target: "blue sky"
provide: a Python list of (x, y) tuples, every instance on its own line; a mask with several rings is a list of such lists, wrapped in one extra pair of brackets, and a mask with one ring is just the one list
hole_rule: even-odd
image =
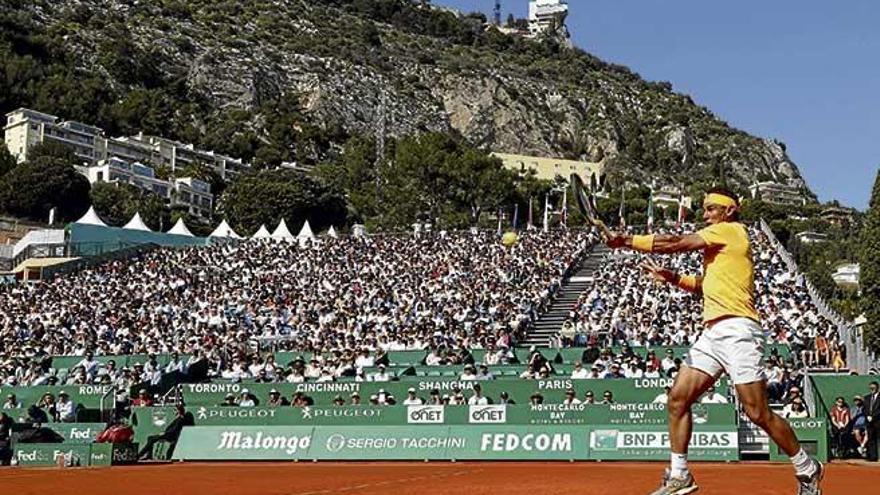
[[(815, 0), (740, 0), (733, 2), (698, 0), (569, 0), (570, 14), (567, 22), (576, 45), (608, 61), (628, 66), (648, 80), (671, 81), (675, 91), (692, 95), (694, 100), (734, 126), (758, 136), (776, 138), (786, 143), (789, 154), (821, 201), (832, 199), (865, 210), (880, 163), (880, 0), (819, 1)], [(435, 4), (450, 6), (461, 10), (491, 12), (494, 0), (433, 0)], [(526, 18), (528, 0), (502, 0), (503, 18), (510, 12)]]

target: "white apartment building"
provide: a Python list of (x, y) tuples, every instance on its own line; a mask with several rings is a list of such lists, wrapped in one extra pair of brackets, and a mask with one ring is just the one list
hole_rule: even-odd
[(82, 158), (84, 162), (92, 162), (96, 160), (95, 143), (101, 132), (99, 128), (73, 121), (62, 121), (57, 117), (47, 114), (27, 109), (20, 109), (7, 114), (7, 121), (4, 127), (4, 140), (10, 153), (17, 158), (19, 163), (27, 159), (28, 150), (35, 145), (47, 141), (55, 141), (71, 147), (77, 156)]
[(244, 170), (247, 166), (242, 160), (219, 154), (212, 151), (205, 151), (197, 149), (191, 144), (187, 144), (156, 136), (145, 135), (141, 133), (128, 139), (151, 149), (155, 153), (159, 162), (174, 171), (192, 164), (201, 163), (212, 167), (225, 179), (229, 179)]
[(179, 206), (187, 208), (191, 214), (204, 218), (209, 218), (213, 208), (213, 195), (210, 189), (210, 184), (198, 179), (189, 177), (176, 179), (173, 184), (174, 191), (170, 197), (172, 207)]
[(568, 4), (567, 0), (531, 0), (529, 3), (529, 28), (530, 36), (535, 37), (549, 30), (554, 29), (563, 32), (567, 38), (567, 30), (565, 27), (565, 20), (568, 14)]
[(208, 151), (196, 149), (192, 144), (187, 144), (155, 136), (146, 136), (141, 133), (131, 137), (105, 137), (103, 129), (74, 121), (61, 121), (58, 117), (28, 109), (21, 108), (6, 115), (7, 121), (4, 127), (4, 139), (10, 152), (21, 162), (27, 159), (28, 150), (33, 146), (48, 140), (55, 141), (72, 147), (77, 156), (90, 165), (115, 157), (130, 162), (150, 163), (155, 166), (165, 166), (174, 171), (194, 163), (202, 163), (215, 169), (221, 177), (227, 180), (249, 166), (241, 160)]
[(165, 199), (173, 207), (183, 207), (192, 214), (202, 218), (210, 218), (213, 206), (213, 196), (209, 184), (201, 180), (189, 177), (170, 181), (157, 178), (153, 168), (136, 162), (132, 163), (114, 157), (106, 160), (102, 160), (93, 166), (77, 166), (77, 170), (92, 183), (126, 183), (156, 194)]
[(803, 193), (801, 188), (791, 185), (770, 181), (756, 183), (749, 188), (752, 198), (759, 198), (763, 201), (774, 204), (785, 205), (802, 205), (806, 204), (806, 197)]

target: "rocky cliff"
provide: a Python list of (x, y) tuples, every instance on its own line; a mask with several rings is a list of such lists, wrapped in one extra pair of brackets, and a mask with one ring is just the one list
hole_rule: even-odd
[[(277, 140), (272, 111), (279, 101), (294, 98), (298, 107), (295, 128), (342, 129), (329, 139), (356, 133), (375, 133), (381, 121), (392, 137), (428, 130), (453, 131), (487, 150), (607, 161), (612, 172), (640, 179), (656, 177), (672, 182), (714, 182), (722, 175), (741, 186), (758, 180), (774, 179), (803, 185), (799, 172), (781, 144), (734, 129), (665, 83), (649, 83), (625, 68), (606, 63), (582, 51), (565, 48), (551, 40), (540, 42), (521, 40), (485, 27), (481, 19), (425, 8), (404, 0), (166, 0), (158, 1), (128, 0), (1, 0), (6, 48), (19, 57), (60, 57), (76, 67), (76, 77), (105, 85), (100, 90), (83, 83), (84, 89), (98, 94), (100, 111), (59, 98), (21, 92), (2, 101), (5, 109), (22, 103), (70, 118), (90, 120), (122, 132), (141, 125), (233, 153), (259, 155), (259, 147)], [(27, 50), (44, 50), (50, 54), (29, 54)], [(268, 157), (287, 157), (289, 149)]]

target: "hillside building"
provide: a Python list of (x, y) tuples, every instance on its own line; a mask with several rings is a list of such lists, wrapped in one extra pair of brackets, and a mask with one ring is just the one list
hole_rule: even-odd
[(101, 128), (74, 121), (63, 121), (56, 116), (24, 108), (6, 114), (7, 120), (4, 129), (4, 140), (10, 152), (20, 163), (27, 160), (29, 150), (37, 144), (47, 141), (52, 141), (68, 146), (86, 165), (96, 165), (99, 161), (117, 158), (129, 162), (149, 163), (155, 166), (165, 166), (175, 171), (190, 164), (199, 163), (212, 167), (222, 178), (229, 179), (249, 166), (241, 160), (208, 151), (198, 150), (191, 144), (186, 144), (159, 137), (140, 134), (130, 137), (107, 137)]
[(590, 183), (591, 175), (598, 179), (604, 173), (604, 162), (590, 162), (512, 154), (500, 153), (492, 153), (492, 156), (499, 158), (507, 169), (519, 172), (523, 172), (530, 169), (536, 171), (536, 178), (552, 181), (559, 177), (567, 181), (572, 173), (577, 173), (586, 184)]
[(782, 205), (801, 206), (806, 204), (806, 197), (801, 187), (770, 181), (754, 183), (749, 189), (752, 198), (761, 200), (768, 203)]
[(165, 199), (171, 207), (181, 207), (185, 209), (191, 214), (201, 218), (210, 218), (214, 199), (209, 184), (196, 178), (180, 178), (172, 180), (165, 180), (156, 177), (155, 171), (152, 167), (136, 162), (128, 162), (119, 158), (113, 157), (106, 160), (101, 160), (93, 166), (77, 166), (77, 171), (86, 177), (91, 184), (104, 182), (113, 184), (126, 183), (155, 194)]
[(566, 40), (569, 36), (565, 24), (565, 20), (568, 14), (568, 4), (567, 0), (531, 0), (529, 3), (529, 36), (536, 37), (548, 32), (561, 33)]

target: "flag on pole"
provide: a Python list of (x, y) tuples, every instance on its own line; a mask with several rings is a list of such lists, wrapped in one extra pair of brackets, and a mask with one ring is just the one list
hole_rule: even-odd
[(533, 197), (530, 196), (529, 201), (528, 214), (527, 229), (530, 230), (534, 227), (533, 222)]
[(49, 219), (48, 223), (50, 226), (55, 224), (55, 220), (57, 208), (55, 207), (54, 207), (50, 209), (49, 214)]
[(621, 191), (621, 200), (619, 210), (619, 221), (620, 229), (625, 231), (626, 227), (625, 210), (625, 189)]
[(684, 197), (683, 193), (681, 193), (679, 199), (678, 211), (676, 223), (676, 228), (679, 228), (684, 222), (686, 218), (686, 210), (684, 202)]
[(567, 204), (567, 193), (568, 187), (563, 190), (564, 195), (563, 196), (563, 202), (561, 212), (561, 222), (563, 227), (567, 229), (567, 215), (568, 211)]
[(651, 189), (649, 194), (647, 210), (647, 232), (652, 234), (653, 230), (654, 221), (653, 204), (653, 189)]
[(518, 218), (518, 203), (516, 203), (515, 206), (512, 223), (512, 228), (515, 229), (517, 228)]
[(545, 205), (543, 219), (543, 230), (545, 233), (549, 231), (549, 199), (547, 194), (545, 194)]
[(497, 228), (497, 234), (500, 235), (502, 234), (502, 229), (503, 209), (499, 207), (497, 215), (498, 219)]

